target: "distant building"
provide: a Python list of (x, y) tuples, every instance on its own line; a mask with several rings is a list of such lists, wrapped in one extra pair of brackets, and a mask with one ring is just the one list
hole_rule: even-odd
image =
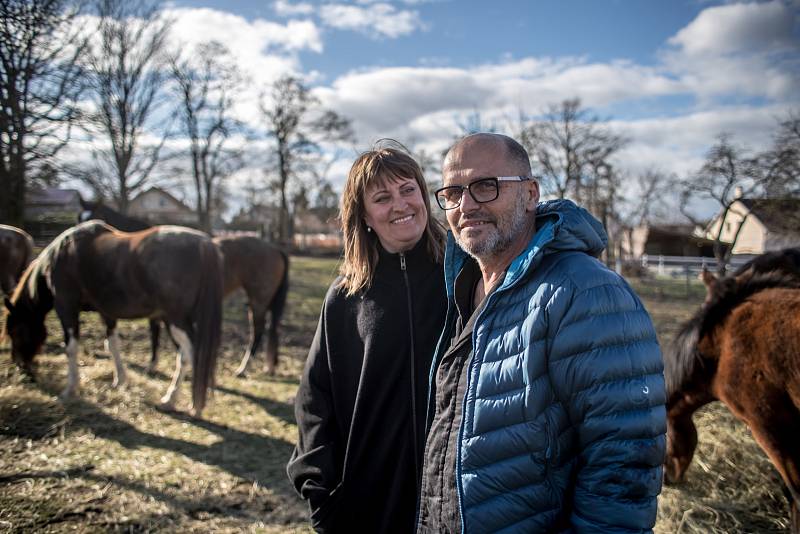
[(198, 221), (196, 212), (164, 189), (156, 187), (151, 187), (131, 200), (128, 207), (128, 215), (145, 220), (152, 224), (171, 224), (189, 226), (197, 226)]
[(623, 255), (630, 259), (639, 258), (644, 255), (655, 256), (679, 256), (702, 257), (714, 257), (713, 250), (713, 241), (705, 238), (693, 235), (694, 227), (688, 224), (654, 225), (646, 224), (624, 232), (622, 239), (622, 247)]
[(338, 222), (333, 218), (327, 218), (323, 215), (312, 210), (294, 215), (293, 246), (300, 250), (341, 250), (344, 244), (342, 234)]
[(68, 228), (77, 223), (78, 215), (82, 209), (80, 193), (74, 189), (46, 188), (31, 188), (26, 191), (25, 219), (23, 227), (34, 239), (37, 246), (43, 246), (47, 244), (54, 238)]
[(274, 206), (263, 204), (252, 206), (240, 208), (239, 212), (232, 217), (231, 222), (226, 225), (227, 230), (240, 231), (249, 231), (256, 232), (264, 238), (272, 240), (276, 239), (279, 214), (279, 208)]
[(81, 211), (80, 194), (77, 190), (73, 189), (45, 188), (27, 189), (26, 196), (25, 218), (29, 221), (50, 220), (62, 220), (76, 222), (78, 213)]
[(706, 227), (704, 238), (715, 239), (722, 224), (721, 242), (730, 243), (736, 238), (732, 254), (759, 254), (788, 247), (800, 247), (800, 198), (778, 198), (756, 199), (740, 198), (733, 203), (724, 220), (720, 212)]

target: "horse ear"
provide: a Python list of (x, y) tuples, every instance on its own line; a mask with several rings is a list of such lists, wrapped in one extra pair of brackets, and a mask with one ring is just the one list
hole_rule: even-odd
[(13, 312), (13, 309), (14, 307), (12, 303), (8, 297), (4, 297), (4, 304), (8, 311)]
[(718, 281), (715, 275), (709, 271), (704, 267), (698, 277), (703, 282), (705, 286), (709, 289)]

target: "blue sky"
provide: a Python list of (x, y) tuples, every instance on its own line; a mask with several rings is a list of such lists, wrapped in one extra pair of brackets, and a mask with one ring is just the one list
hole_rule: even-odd
[[(364, 149), (377, 138), (391, 136), (415, 148), (437, 153), (453, 141), (466, 117), (478, 111), (485, 123), (513, 135), (513, 118), (521, 111), (534, 116), (565, 99), (579, 97), (592, 112), (611, 121), (612, 126), (631, 140), (619, 157), (620, 167), (633, 174), (652, 167), (684, 177), (700, 166), (704, 154), (719, 133), (730, 133), (735, 141), (756, 150), (767, 147), (777, 119), (800, 107), (800, 0), (734, 1), (676, 0), (540, 0), (518, 1), (401, 0), (268, 0), (175, 0), (168, 5), (177, 39), (187, 48), (212, 38), (227, 44), (250, 79), (237, 111), (247, 120), (255, 116), (256, 95), (282, 74), (291, 73), (303, 77), (325, 104), (352, 119), (358, 138), (353, 149)], [(350, 162), (342, 160), (332, 167), (331, 180), (340, 184)]]

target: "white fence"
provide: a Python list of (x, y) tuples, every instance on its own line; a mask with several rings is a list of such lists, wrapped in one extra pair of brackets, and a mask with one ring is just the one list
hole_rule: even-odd
[[(717, 266), (717, 262), (715, 258), (704, 257), (649, 255), (644, 254), (640, 259), (641, 265), (655, 274), (663, 276), (674, 276), (672, 277), (695, 275), (702, 271), (705, 268), (712, 272), (716, 270)], [(728, 271), (736, 269), (754, 257), (753, 255), (738, 255), (732, 256), (727, 265)]]

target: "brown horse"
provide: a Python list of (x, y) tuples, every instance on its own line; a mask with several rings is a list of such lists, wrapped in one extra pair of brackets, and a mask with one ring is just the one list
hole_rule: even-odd
[[(214, 242), (223, 254), (224, 295), (228, 296), (241, 287), (247, 295), (250, 326), (250, 340), (236, 373), (237, 377), (245, 375), (250, 358), (258, 351), (264, 334), (266, 314), (270, 311), (270, 328), (267, 340), (267, 357), (264, 370), (270, 375), (274, 373), (278, 361), (279, 329), (288, 291), (288, 277), (289, 261), (287, 256), (278, 248), (260, 239), (249, 236), (215, 237)], [(79, 217), (80, 221), (98, 218), (123, 231), (134, 231), (149, 227), (147, 222), (120, 213), (100, 203), (81, 200), (83, 210)], [(151, 358), (147, 371), (149, 375), (153, 372), (157, 363), (160, 332), (160, 321), (150, 321), (151, 341)]]
[(0, 224), (0, 289), (4, 295), (10, 295), (24, 271), (33, 259), (33, 241), (30, 235), (17, 227)]
[(68, 381), (61, 397), (68, 397), (77, 393), (79, 382), (77, 361), (80, 333), (79, 312), (97, 310), (106, 324), (108, 346), (115, 362), (114, 387), (125, 383), (125, 368), (120, 358), (116, 325), (117, 319), (156, 318), (166, 321), (180, 349), (172, 382), (161, 401), (164, 408), (173, 409), (187, 365), (191, 362), (193, 366), (192, 398), (194, 413), (199, 416), (205, 404), (207, 389), (214, 382), (214, 372), (221, 327), (222, 273), (218, 249), (207, 235), (186, 228), (165, 226), (134, 233), (123, 233), (99, 221), (89, 221), (69, 229), (56, 238), (27, 269), (10, 299), (4, 299), (8, 314), (5, 328), (12, 341), (12, 357), (22, 370), (33, 377), (32, 362), (47, 336), (44, 320), (47, 313), (54, 308), (62, 326), (68, 360)]
[(733, 414), (745, 422), (782, 477), (790, 507), (792, 532), (800, 532), (800, 439), (797, 432), (800, 427), (800, 279), (789, 262), (770, 272), (758, 272), (777, 266), (766, 264), (745, 266), (732, 276), (719, 280), (709, 288), (709, 298), (692, 319), (685, 324), (664, 357), (668, 399), (667, 406), (667, 451), (664, 474), (666, 483), (675, 483), (682, 479), (692, 459), (697, 443), (697, 433), (691, 414), (707, 403), (718, 400), (726, 404)]

